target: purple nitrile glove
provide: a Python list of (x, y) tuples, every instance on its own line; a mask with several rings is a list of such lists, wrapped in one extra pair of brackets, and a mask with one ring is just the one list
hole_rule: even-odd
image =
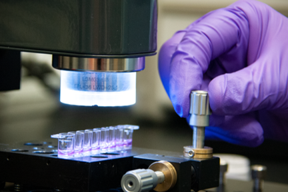
[(164, 86), (171, 100), (175, 110), (179, 116), (187, 118), (189, 114), (190, 101), (189, 97), (192, 90), (206, 90), (209, 94), (211, 108), (213, 113), (210, 118), (210, 127), (206, 127), (206, 137), (225, 140), (231, 143), (249, 146), (257, 146), (263, 142), (264, 137), (288, 142), (288, 19), (264, 3), (252, 0), (240, 0), (226, 8), (216, 10), (207, 14), (193, 23), (184, 30), (178, 32), (164, 44), (159, 53), (159, 72)]

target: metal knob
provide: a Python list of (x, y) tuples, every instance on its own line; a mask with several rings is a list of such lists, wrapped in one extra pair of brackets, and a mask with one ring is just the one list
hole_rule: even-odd
[(266, 173), (267, 169), (266, 166), (260, 165), (255, 165), (251, 166), (251, 172), (252, 178), (254, 181), (254, 188), (253, 186), (254, 191), (258, 191), (258, 192), (262, 191), (262, 182), (265, 178), (266, 177)]
[(202, 148), (204, 147), (205, 127), (210, 125), (209, 124), (209, 116), (211, 113), (209, 106), (209, 97), (207, 92), (205, 91), (192, 91), (190, 95), (190, 112), (191, 116), (189, 121), (189, 125), (194, 127), (193, 128), (193, 147), (196, 148)]
[(154, 188), (155, 188), (157, 184), (163, 182), (164, 180), (164, 175), (162, 172), (158, 171), (159, 172), (154, 172), (153, 170), (147, 169), (139, 169), (131, 171), (128, 172), (122, 177), (121, 182), (121, 186), (123, 191), (128, 192), (142, 192), (149, 191)]
[(149, 191), (152, 189), (155, 191), (167, 191), (172, 188), (175, 184), (177, 180), (177, 173), (173, 165), (167, 161), (159, 161), (152, 163), (149, 167), (149, 169), (139, 169), (127, 172), (122, 178), (121, 183), (122, 190), (125, 192), (142, 192)]

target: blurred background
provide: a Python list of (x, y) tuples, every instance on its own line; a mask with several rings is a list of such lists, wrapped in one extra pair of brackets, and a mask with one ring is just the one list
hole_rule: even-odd
[[(191, 145), (192, 141), (192, 131), (184, 119), (179, 118), (175, 112), (166, 94), (159, 77), (157, 62), (158, 56), (147, 57), (145, 70), (137, 73), (137, 102), (134, 106), (109, 108), (95, 107), (84, 107), (64, 105), (59, 102), (59, 95), (60, 75), (59, 71), (53, 69), (51, 65), (51, 55), (44, 54), (22, 53), (22, 73), (21, 90), (0, 93), (0, 143), (6, 143), (37, 140), (45, 140), (52, 134), (61, 132), (86, 129), (121, 124), (136, 124), (140, 126), (140, 130), (134, 132), (134, 137), (133, 146), (147, 148), (181, 152), (184, 145)], [(186, 28), (192, 22), (206, 13), (219, 8), (227, 6), (233, 2), (232, 0), (176, 0), (159, 0), (159, 7), (158, 30), (158, 48), (178, 30)], [(230, 153), (243, 155), (249, 158), (251, 165), (256, 163), (266, 165), (268, 168), (267, 180), (277, 182), (288, 184), (288, 143), (283, 143), (275, 141), (266, 141), (260, 146), (256, 148), (252, 148), (237, 146), (219, 141), (206, 141), (206, 145), (213, 147), (216, 153)], [(288, 15), (288, 1), (284, 0), (265, 0), (264, 2), (268, 4), (286, 16)]]

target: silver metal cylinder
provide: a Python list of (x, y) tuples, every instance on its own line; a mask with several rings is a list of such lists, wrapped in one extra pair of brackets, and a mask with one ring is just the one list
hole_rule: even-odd
[(192, 91), (190, 95), (190, 113), (191, 115), (189, 123), (192, 126), (200, 127), (204, 127), (209, 126), (209, 115), (211, 114), (209, 106), (209, 99), (208, 92), (199, 90), (200, 91)]
[(228, 169), (228, 163), (222, 159), (220, 159), (220, 165), (219, 180), (219, 185), (224, 185), (225, 183), (225, 175)]
[(258, 192), (262, 191), (262, 187), (263, 183), (262, 181), (264, 180), (266, 176), (266, 172), (267, 170), (266, 166), (260, 165), (255, 165), (251, 166), (251, 171), (252, 179), (254, 180), (254, 184), (253, 189), (255, 192), (257, 191)]
[(145, 67), (145, 57), (125, 58), (92, 58), (76, 57), (53, 55), (53, 67), (57, 69), (69, 70), (78, 71), (87, 71), (108, 72), (129, 72), (140, 71), (144, 69)]
[(177, 180), (177, 173), (175, 168), (172, 164), (167, 161), (158, 161), (151, 164), (148, 169), (140, 169), (129, 171), (123, 175), (123, 176), (121, 180), (121, 187), (124, 192), (142, 192), (147, 191), (147, 192), (153, 189), (153, 191), (162, 192), (167, 191), (172, 188), (176, 184)]
[(139, 169), (131, 171), (128, 172), (122, 177), (121, 182), (121, 186), (123, 191), (128, 192), (147, 192), (154, 188), (158, 183), (159, 178), (158, 177), (160, 174), (160, 181), (162, 181), (162, 177), (164, 177), (164, 174), (156, 173), (152, 170), (148, 169)]
[(190, 111), (191, 117), (190, 115), (189, 125), (194, 127), (193, 128), (193, 148), (203, 148), (204, 146), (205, 130), (205, 126), (209, 126), (209, 115), (211, 114), (209, 106), (209, 97), (207, 92), (205, 91), (192, 91), (190, 95)]
[(205, 131), (205, 127), (198, 127), (194, 126), (193, 129), (193, 148), (203, 148), (204, 146)]
[(157, 183), (161, 183), (165, 180), (165, 176), (164, 176), (163, 172), (159, 171), (155, 171), (156, 176), (157, 174), (158, 179)]

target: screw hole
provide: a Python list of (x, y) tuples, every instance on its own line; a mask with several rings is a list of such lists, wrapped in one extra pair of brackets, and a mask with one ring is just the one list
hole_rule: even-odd
[(108, 156), (102, 155), (94, 155), (89, 157), (96, 158), (108, 158)]
[(134, 183), (131, 181), (129, 181), (128, 185), (131, 189), (133, 187)]
[(33, 151), (33, 153), (38, 154), (53, 154), (55, 152), (49, 151)]
[(30, 150), (22, 149), (13, 149), (10, 151), (15, 152), (28, 152)]
[(119, 155), (119, 153), (114, 153), (116, 152), (112, 153), (114, 152), (108, 152), (106, 153), (100, 153), (103, 155)]
[(42, 143), (38, 143), (26, 142), (28, 143), (24, 143), (24, 145), (29, 146), (43, 146), (43, 144)]

